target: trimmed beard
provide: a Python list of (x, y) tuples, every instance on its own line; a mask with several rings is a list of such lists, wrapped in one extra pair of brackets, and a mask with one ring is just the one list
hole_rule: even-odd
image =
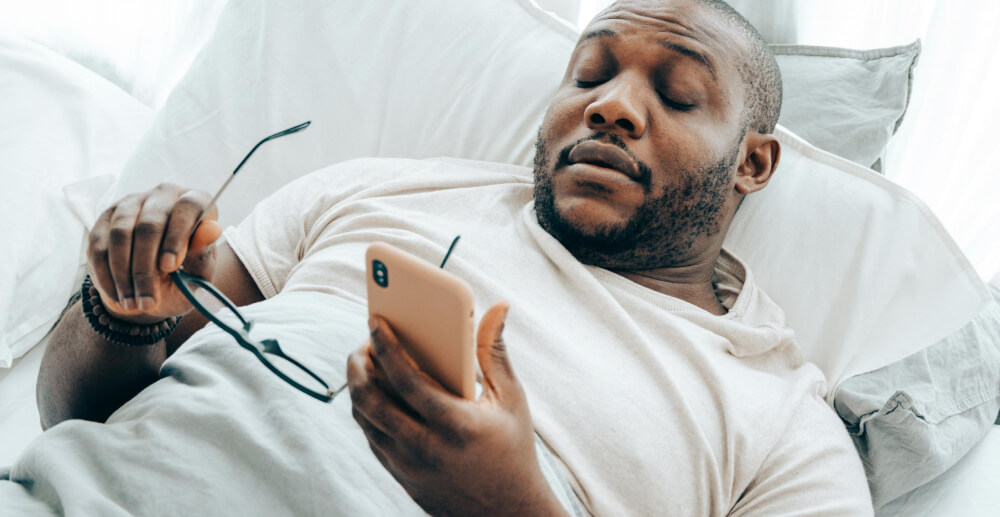
[(716, 235), (722, 228), (720, 217), (732, 187), (731, 182), (732, 171), (739, 154), (741, 137), (734, 144), (732, 150), (715, 162), (677, 172), (678, 182), (666, 187), (661, 196), (648, 198), (625, 224), (604, 224), (583, 228), (566, 218), (555, 207), (552, 184), (555, 169), (568, 164), (566, 160), (573, 147), (583, 141), (605, 138), (628, 153), (637, 162), (645, 180), (644, 187), (649, 194), (650, 167), (635, 158), (620, 138), (612, 134), (598, 133), (578, 141), (559, 151), (557, 163), (550, 166), (547, 146), (540, 127), (535, 145), (534, 184), (535, 211), (540, 226), (554, 237), (582, 263), (612, 269), (649, 269), (679, 264), (690, 258), (690, 250), (699, 237)]

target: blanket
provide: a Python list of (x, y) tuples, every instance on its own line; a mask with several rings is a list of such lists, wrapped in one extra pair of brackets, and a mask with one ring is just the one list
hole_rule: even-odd
[[(105, 424), (73, 420), (58, 424), (36, 439), (10, 471), (10, 481), (0, 481), (0, 514), (14, 509), (41, 508), (39, 501), (66, 515), (425, 515), (371, 453), (362, 431), (352, 419), (350, 400), (346, 392), (329, 404), (320, 403), (287, 385), (216, 326), (210, 324), (196, 334), (165, 362), (159, 380), (115, 412)], [(334, 387), (344, 383), (347, 356), (367, 338), (366, 307), (328, 294), (299, 292), (283, 294), (245, 308), (244, 314), (254, 321), (253, 338), (277, 338), (285, 352), (303, 363)], [(539, 451), (543, 469), (568, 508), (567, 485), (558, 474), (544, 448)]]

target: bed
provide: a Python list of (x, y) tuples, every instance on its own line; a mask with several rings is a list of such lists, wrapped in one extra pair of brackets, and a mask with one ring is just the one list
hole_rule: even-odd
[[(223, 224), (234, 224), (268, 192), (306, 172), (356, 156), (429, 157), (444, 155), (519, 164), (530, 164), (535, 129), (552, 90), (578, 33), (528, 0), (490, 0), (471, 8), (456, 0), (427, 1), (420, 9), (375, 0), (319, 9), (316, 1), (300, 0), (280, 11), (260, 0), (230, 0), (209, 9), (213, 23), (193, 39), (209, 42), (199, 51), (178, 60), (194, 63), (169, 94), (141, 96), (95, 72), (93, 61), (75, 60), (25, 38), (0, 36), (0, 99), (0, 114), (5, 121), (0, 157), (17, 173), (15, 188), (4, 193), (4, 219), (18, 221), (3, 240), (16, 243), (4, 257), (18, 269), (3, 280), (3, 339), (0, 356), (10, 367), (0, 369), (0, 467), (11, 464), (40, 431), (33, 387), (49, 329), (82, 277), (84, 232), (110, 200), (166, 180), (213, 191), (222, 179), (205, 171), (227, 171), (249, 141), (309, 118), (316, 123), (295, 149), (267, 149), (244, 174), (257, 180), (236, 184), (220, 205)], [(861, 444), (894, 439), (886, 410), (904, 393), (925, 440), (911, 448), (946, 439), (910, 477), (897, 482), (893, 461), (868, 451), (879, 515), (995, 515), (1000, 495), (994, 488), (1000, 480), (1000, 426), (992, 425), (1000, 396), (999, 305), (930, 212), (913, 197), (878, 174), (888, 141), (903, 117), (919, 50), (919, 44), (865, 51), (775, 46), (786, 82), (786, 111), (782, 119), (783, 166), (810, 171), (776, 185), (771, 199), (787, 200), (780, 212), (771, 209), (777, 201), (748, 202), (726, 243), (752, 264), (800, 262), (802, 252), (779, 243), (811, 242), (809, 264), (834, 272), (816, 291), (838, 291), (838, 296), (803, 299), (780, 266), (761, 274), (765, 288), (789, 313), (802, 341), (814, 344), (806, 354), (823, 369), (842, 397), (829, 399)], [(982, 358), (975, 377), (979, 391), (945, 410), (944, 387), (885, 385), (911, 362), (963, 345)], [(787, 220), (792, 213), (802, 225), (780, 225), (769, 252), (754, 229), (768, 221)], [(857, 233), (839, 231), (837, 239), (820, 239), (800, 227), (821, 228), (836, 217), (838, 225), (861, 228)], [(837, 103), (869, 106), (847, 121), (836, 110)], [(362, 35), (378, 43), (368, 50), (342, 51)], [(443, 122), (415, 113), (414, 98), (422, 109), (447, 114)], [(902, 263), (920, 273), (922, 281), (892, 281), (906, 276)], [(853, 146), (831, 137), (840, 130), (858, 136)], [(837, 308), (847, 300), (864, 309), (849, 314)], [(837, 194), (795, 199), (795, 192), (832, 192)], [(419, 80), (429, 69), (449, 81)], [(337, 121), (352, 120), (355, 130), (345, 135)], [(877, 75), (876, 93), (850, 85), (870, 85)], [(328, 31), (347, 16), (353, 24)], [(864, 278), (878, 278), (877, 295)], [(488, 21), (507, 20), (503, 31)], [(463, 115), (460, 104), (479, 108)]]

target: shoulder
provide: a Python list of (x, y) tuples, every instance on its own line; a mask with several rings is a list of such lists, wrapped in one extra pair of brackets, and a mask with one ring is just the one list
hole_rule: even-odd
[(871, 498), (863, 466), (852, 440), (840, 420), (817, 392), (803, 397), (793, 410), (783, 429), (774, 436), (771, 449), (759, 469), (734, 506), (731, 515), (763, 515), (776, 516), (794, 514), (830, 516), (860, 516), (873, 514)]

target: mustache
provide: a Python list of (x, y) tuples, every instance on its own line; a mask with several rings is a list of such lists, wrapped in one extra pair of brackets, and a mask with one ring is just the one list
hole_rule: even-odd
[(637, 165), (640, 175), (639, 183), (643, 185), (648, 190), (652, 173), (651, 168), (635, 156), (628, 147), (626, 143), (618, 136), (614, 134), (599, 131), (587, 137), (582, 138), (560, 150), (558, 154), (558, 158), (553, 171), (571, 164), (569, 156), (573, 148), (581, 143), (593, 140), (605, 140), (610, 143), (623, 150)]

